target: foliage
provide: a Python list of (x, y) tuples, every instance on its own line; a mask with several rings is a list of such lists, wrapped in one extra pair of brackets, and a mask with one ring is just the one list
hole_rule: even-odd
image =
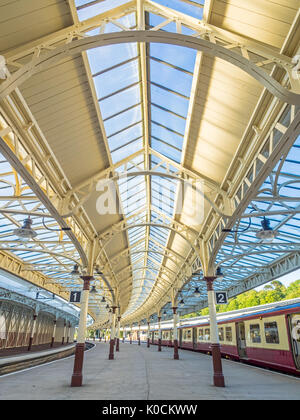
[[(300, 279), (292, 283), (286, 288), (279, 280), (275, 280), (268, 284), (260, 291), (252, 290), (239, 295), (234, 298), (230, 299), (228, 305), (217, 305), (216, 308), (217, 312), (225, 312), (266, 304), (283, 300), (291, 299), (300, 297)], [(196, 312), (183, 316), (183, 318), (189, 318), (209, 314), (208, 308), (204, 308), (202, 311)]]

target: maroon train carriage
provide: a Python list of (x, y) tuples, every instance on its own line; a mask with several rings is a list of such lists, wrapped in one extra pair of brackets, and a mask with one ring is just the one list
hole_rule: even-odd
[[(218, 319), (219, 338), (222, 356), (232, 359), (242, 361), (264, 367), (271, 368), (300, 376), (300, 298), (219, 314)], [(211, 353), (210, 340), (210, 329), (208, 317), (199, 317), (186, 320), (189, 324), (178, 326), (179, 340), (179, 348), (207, 353)], [(172, 327), (162, 328), (162, 345), (169, 346), (172, 339)], [(152, 330), (152, 344), (158, 344), (158, 330)]]
[[(162, 340), (161, 345), (171, 347), (173, 347), (173, 329), (171, 328), (161, 328), (162, 336)], [(159, 337), (158, 330), (151, 330), (150, 332), (151, 336), (150, 338), (150, 342), (155, 345), (158, 345), (158, 339)]]

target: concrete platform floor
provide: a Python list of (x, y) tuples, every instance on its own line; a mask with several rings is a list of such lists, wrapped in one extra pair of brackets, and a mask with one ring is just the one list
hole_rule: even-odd
[(0, 377), (0, 400), (18, 399), (25, 400), (82, 400), (86, 399), (97, 400), (183, 400), (242, 399), (291, 399), (300, 400), (300, 379), (295, 378), (259, 369), (223, 359), (223, 366), (227, 388), (217, 388), (212, 385), (212, 360), (210, 356), (183, 350), (179, 350), (180, 361), (173, 360), (173, 349), (163, 348), (161, 353), (157, 351), (157, 346), (151, 346), (149, 350), (144, 343), (140, 346), (134, 344), (120, 343), (120, 352), (116, 354), (115, 360), (109, 362), (108, 357), (109, 348), (108, 343), (97, 343), (96, 347), (85, 353), (84, 374), (84, 385), (78, 389), (69, 387), (73, 366), (74, 356), (34, 368), (30, 370)]

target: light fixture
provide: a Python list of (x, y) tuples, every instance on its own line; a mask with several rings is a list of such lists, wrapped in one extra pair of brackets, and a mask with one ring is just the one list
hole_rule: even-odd
[(106, 307), (106, 309), (109, 309), (109, 304), (107, 304)]
[(179, 303), (179, 306), (182, 307), (184, 306), (184, 301), (182, 298)]
[(270, 224), (270, 220), (265, 217), (264, 217), (262, 221), (261, 222), (262, 229), (260, 231), (256, 232), (256, 237), (264, 242), (272, 242), (277, 235), (278, 233), (271, 228)]
[(218, 266), (216, 270), (216, 277), (220, 279), (223, 279), (224, 277), (224, 275), (220, 266)]
[(72, 277), (72, 278), (77, 279), (80, 277), (80, 273), (78, 264), (75, 264), (73, 269), (71, 273), (70, 273)]
[(97, 292), (96, 287), (93, 285), (91, 290), (90, 291), (91, 294), (96, 294)]
[(29, 217), (23, 221), (23, 226), (14, 230), (13, 233), (15, 235), (19, 238), (19, 240), (25, 241), (35, 238), (37, 235), (37, 233), (32, 229), (31, 224), (32, 226), (32, 221), (30, 217)]
[(164, 309), (163, 315), (167, 315), (166, 309), (165, 311)]
[(201, 294), (199, 290), (199, 289), (198, 285), (196, 288), (195, 286), (194, 295), (198, 297), (201, 295)]
[(101, 303), (105, 303), (106, 301), (105, 297), (103, 295), (101, 302)]
[(99, 275), (103, 275), (103, 272), (101, 271), (99, 266), (97, 264), (96, 269), (96, 273)]

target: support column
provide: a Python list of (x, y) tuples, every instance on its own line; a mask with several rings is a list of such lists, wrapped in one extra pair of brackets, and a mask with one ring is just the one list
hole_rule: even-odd
[(120, 322), (121, 318), (122, 317), (118, 316), (117, 332), (116, 341), (116, 351), (120, 352), (119, 351), (119, 347), (120, 331)]
[(63, 332), (62, 343), (61, 344), (63, 345), (65, 340), (66, 330), (66, 322), (64, 322), (64, 328)]
[(174, 324), (173, 331), (173, 336), (174, 354), (174, 359), (177, 360), (179, 359), (178, 348), (178, 335), (177, 322), (177, 318), (178, 316), (176, 312), (177, 308), (178, 307), (173, 307), (173, 315), (174, 313), (173, 320)]
[(151, 347), (150, 346), (150, 323), (148, 320), (147, 325), (148, 325), (147, 336), (147, 348)]
[(118, 307), (114, 306), (112, 308), (112, 314), (113, 312), (112, 318), (111, 331), (110, 342), (109, 359), (110, 360), (114, 360), (114, 352), (115, 334), (115, 329), (116, 313), (115, 315), (116, 309)]
[(53, 329), (51, 342), (50, 347), (53, 347), (55, 338), (56, 330), (57, 323), (57, 319), (56, 318), (53, 322), (54, 324)]
[(221, 354), (219, 341), (218, 328), (216, 314), (215, 296), (213, 288), (213, 283), (216, 277), (203, 277), (207, 285), (208, 300), (210, 321), (210, 326), (211, 346), (212, 352), (213, 364), (214, 376), (213, 374), (214, 385), (217, 387), (225, 387), (225, 383), (222, 368)]
[(33, 340), (36, 328), (37, 314), (34, 314), (33, 316), (33, 320), (31, 332), (29, 341), (28, 350), (29, 352), (31, 349)]
[(68, 326), (67, 341), (67, 345), (69, 343), (70, 335), (70, 333), (71, 325), (69, 321)]
[(132, 344), (132, 325), (130, 328), (130, 334), (129, 332), (130, 338), (130, 344)]
[(84, 355), (86, 323), (87, 319), (88, 305), (89, 291), (90, 281), (93, 280), (93, 276), (81, 276), (84, 282), (82, 294), (81, 299), (81, 307), (79, 323), (77, 341), (75, 353), (74, 367), (73, 372), (71, 383), (71, 387), (78, 387), (82, 385), (82, 372)]
[(142, 344), (141, 343), (140, 340), (140, 324), (138, 324), (138, 333), (137, 331), (138, 337), (138, 345)]
[(161, 344), (162, 338), (161, 323), (161, 318), (159, 315), (158, 320), (158, 351), (161, 351)]

